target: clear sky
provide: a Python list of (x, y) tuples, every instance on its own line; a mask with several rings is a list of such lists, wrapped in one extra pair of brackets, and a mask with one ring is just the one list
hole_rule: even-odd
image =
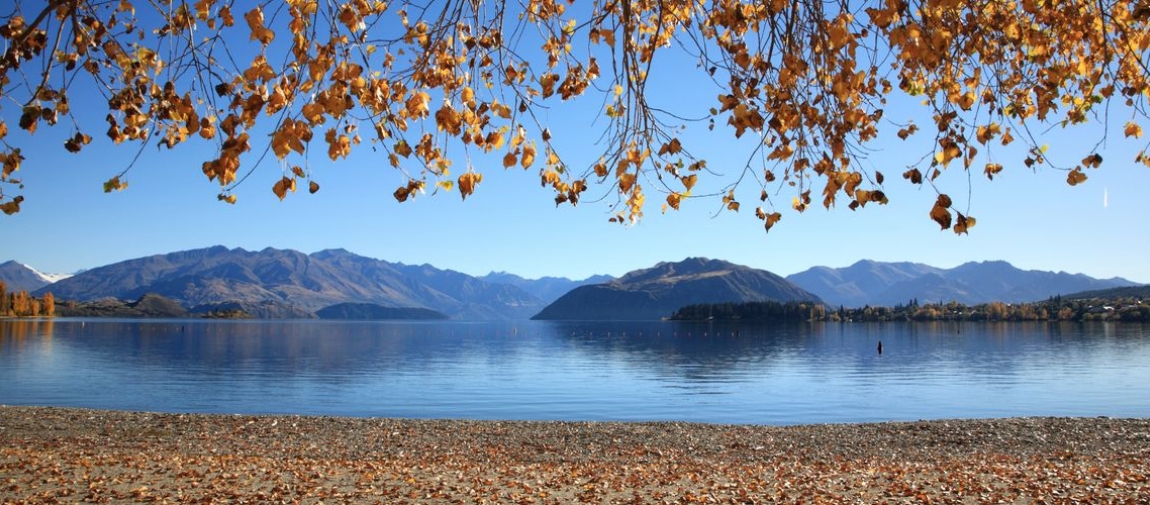
[[(1018, 152), (1003, 151), (995, 158), (1007, 168), (991, 182), (977, 170), (968, 176), (957, 163), (939, 180), (942, 189), (979, 221), (968, 237), (941, 230), (927, 215), (936, 194), (901, 179), (907, 165), (931, 153), (928, 139), (906, 143), (893, 136), (898, 128), (890, 124), (866, 164), (884, 172), (890, 204), (852, 212), (843, 204), (828, 211), (817, 205), (802, 214), (790, 210), (791, 190), (771, 191), (784, 219), (767, 234), (753, 214), (760, 188), (750, 179), (740, 190), (741, 212), (719, 212), (719, 199), (687, 200), (679, 212), (659, 213), (663, 197), (650, 186), (645, 219), (635, 227), (607, 223), (615, 197), (606, 187), (593, 185), (578, 208), (554, 205), (550, 189), (540, 187), (538, 168), (502, 170), (498, 156), (475, 155), (471, 162), (485, 174), (477, 192), (463, 202), (457, 190), (398, 203), (391, 194), (404, 180), (381, 155), (362, 145), (351, 158), (332, 165), (322, 153), (311, 160), (321, 190), (313, 196), (301, 190), (280, 203), (270, 189), (282, 172), (278, 161), (265, 161), (236, 192), (236, 206), (216, 201), (219, 186), (203, 177), (199, 165), (210, 153), (200, 144), (170, 150), (148, 146), (127, 178), (129, 190), (104, 195), (101, 184), (124, 168), (136, 154), (136, 145), (113, 146), (104, 136), (103, 113), (84, 119), (95, 141), (80, 154), (69, 154), (60, 147), (70, 127), (41, 128), (31, 140), (16, 128), (18, 108), (7, 102), (1, 114), (10, 126), (9, 140), (24, 148), (26, 160), (20, 174), (26, 184), (22, 213), (0, 217), (0, 261), (15, 259), (45, 272), (66, 273), (142, 256), (219, 245), (249, 249), (288, 248), (308, 253), (335, 247), (387, 261), (432, 265), (476, 275), (502, 270), (530, 278), (549, 275), (581, 278), (595, 274), (619, 275), (660, 262), (699, 256), (722, 259), (787, 275), (815, 266), (844, 267), (861, 259), (919, 262), (949, 268), (968, 261), (1005, 260), (1020, 268), (1071, 272), (1150, 283), (1150, 197), (1150, 169), (1132, 161), (1143, 140), (1122, 139), (1122, 120), (1113, 120), (1101, 170), (1088, 170), (1089, 181), (1077, 187), (1067, 186), (1065, 171), (1023, 168)], [(585, 166), (598, 158), (597, 140), (605, 123), (597, 117), (601, 100), (593, 96), (549, 109), (543, 115), (569, 165)], [(720, 90), (682, 77), (682, 72), (700, 72), (690, 63), (678, 71), (662, 70), (651, 77), (653, 98), (684, 116), (703, 117)], [(688, 147), (727, 177), (736, 176), (751, 149), (747, 138), (736, 142), (723, 117), (712, 133), (704, 123), (691, 124)], [(1100, 124), (1064, 131), (1057, 129), (1047, 135), (1053, 159), (1073, 166), (1100, 137)], [(889, 119), (916, 113), (898, 103), (885, 113)], [(257, 136), (252, 143), (258, 154), (265, 139)], [(97, 112), (104, 99), (91, 94)], [(466, 163), (457, 156), (456, 174)], [(919, 126), (928, 125), (929, 118), (917, 117)], [(702, 180), (703, 191), (717, 184)]]

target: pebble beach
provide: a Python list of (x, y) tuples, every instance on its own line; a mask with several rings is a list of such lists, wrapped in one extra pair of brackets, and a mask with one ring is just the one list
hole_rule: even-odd
[(0, 409), (0, 503), (532, 503), (1150, 503), (1150, 419), (1026, 418), (787, 426), (721, 425), (667, 422), (647, 423), (481, 421), (147, 413), (11, 406)]

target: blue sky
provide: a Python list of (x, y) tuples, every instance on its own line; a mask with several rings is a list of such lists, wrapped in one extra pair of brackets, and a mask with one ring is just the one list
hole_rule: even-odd
[[(217, 202), (218, 185), (202, 176), (199, 164), (210, 155), (203, 145), (182, 146), (173, 151), (148, 146), (127, 178), (129, 190), (104, 195), (101, 183), (125, 168), (136, 153), (136, 145), (113, 146), (103, 135), (102, 114), (83, 119), (95, 141), (80, 154), (66, 153), (61, 146), (69, 127), (41, 128), (31, 139), (16, 127), (18, 109), (7, 104), (1, 113), (10, 126), (9, 141), (23, 148), (27, 159), (19, 174), (26, 184), (22, 213), (0, 217), (0, 261), (15, 259), (45, 272), (66, 273), (132, 258), (220, 244), (254, 250), (272, 247), (312, 252), (333, 247), (388, 261), (432, 265), (476, 275), (502, 270), (531, 278), (550, 275), (578, 278), (604, 273), (613, 275), (691, 256), (718, 258), (786, 275), (819, 265), (843, 267), (862, 259), (919, 262), (947, 268), (969, 261), (1006, 260), (1021, 268), (1070, 272), (1150, 283), (1150, 197), (1150, 170), (1132, 159), (1144, 140), (1122, 139), (1122, 121), (1113, 120), (1101, 170), (1088, 170), (1089, 181), (1077, 187), (1067, 186), (1063, 170), (1023, 168), (1018, 152), (1003, 151), (995, 158), (1007, 168), (992, 182), (978, 171), (968, 175), (955, 165), (938, 182), (978, 223), (968, 237), (941, 230), (927, 216), (935, 192), (906, 183), (900, 176), (907, 165), (930, 153), (929, 138), (906, 143), (893, 136), (897, 128), (889, 124), (865, 165), (884, 172), (890, 204), (851, 212), (844, 204), (828, 211), (817, 205), (802, 214), (790, 210), (791, 190), (770, 191), (784, 219), (767, 234), (753, 214), (760, 188), (749, 179), (738, 192), (744, 205), (740, 213), (719, 212), (719, 199), (687, 200), (679, 212), (659, 213), (662, 196), (649, 186), (644, 220), (634, 227), (607, 223), (615, 197), (606, 187), (593, 185), (578, 208), (554, 206), (550, 190), (539, 186), (538, 168), (502, 170), (499, 155), (474, 155), (472, 162), (485, 176), (476, 193), (462, 202), (458, 191), (422, 196), (401, 205), (391, 194), (405, 179), (387, 165), (386, 157), (362, 145), (350, 159), (330, 164), (322, 153), (311, 160), (321, 191), (313, 196), (301, 190), (280, 203), (269, 188), (282, 174), (278, 161), (264, 162), (236, 192), (236, 206)], [(592, 95), (551, 108), (542, 115), (569, 165), (584, 166), (597, 160), (601, 147), (595, 144), (605, 122), (597, 118), (601, 99)], [(671, 64), (652, 76), (652, 99), (687, 117), (705, 116), (719, 90), (682, 72), (700, 72), (691, 64), (679, 71)], [(745, 162), (753, 140), (735, 140), (723, 117), (712, 133), (704, 123), (691, 124), (686, 144), (714, 170), (734, 177)], [(1054, 160), (1069, 166), (1087, 154), (1102, 132), (1099, 124), (1044, 135)], [(887, 110), (886, 118), (915, 117), (920, 126), (930, 124), (920, 111), (900, 99)], [(697, 194), (728, 180), (701, 180)], [(255, 137), (253, 148), (258, 152), (266, 139)], [(456, 175), (466, 162), (457, 157)]]

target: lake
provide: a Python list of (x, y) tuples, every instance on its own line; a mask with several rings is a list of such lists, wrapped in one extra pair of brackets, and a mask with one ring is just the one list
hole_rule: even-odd
[(812, 423), (1022, 416), (1083, 416), (1150, 417), (1150, 325), (1102, 323), (810, 323), (780, 327), (710, 323), (644, 322), (379, 322), (56, 319), (43, 321), (0, 320), (0, 404), (60, 406), (171, 412), (293, 414), (375, 417), (550, 420), (664, 420), (782, 425)]

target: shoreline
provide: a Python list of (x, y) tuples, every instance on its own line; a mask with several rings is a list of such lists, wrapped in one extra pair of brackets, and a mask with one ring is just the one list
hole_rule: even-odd
[(869, 503), (878, 501), (976, 503), (1003, 500), (1007, 503), (1066, 502), (1138, 502), (1150, 496), (1150, 419), (1072, 418), (1021, 418), (782, 426), (700, 424), (677, 422), (597, 422), (427, 420), (260, 415), (176, 414), (92, 410), (68, 408), (0, 406), (0, 502), (266, 501), (416, 503), (715, 503), (796, 502)]

